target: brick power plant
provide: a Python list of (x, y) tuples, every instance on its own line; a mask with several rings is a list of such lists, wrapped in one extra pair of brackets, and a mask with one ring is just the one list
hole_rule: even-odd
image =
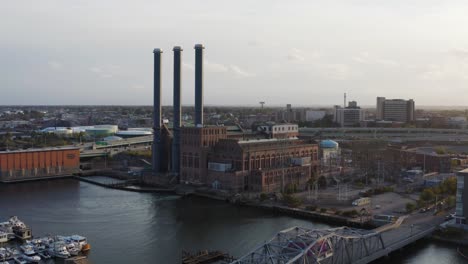
[(318, 165), (318, 145), (313, 141), (298, 139), (299, 133), (297, 124), (266, 124), (258, 127), (255, 131), (247, 132), (239, 127), (235, 128), (223, 126), (206, 126), (203, 121), (203, 60), (204, 46), (198, 43), (195, 48), (195, 125), (186, 127), (181, 121), (181, 72), (182, 48), (178, 46), (174, 47), (174, 94), (173, 102), (174, 116), (172, 133), (165, 124), (162, 124), (161, 113), (161, 57), (163, 53), (161, 49), (154, 49), (154, 137), (152, 158), (153, 170), (154, 175), (170, 174), (176, 176), (180, 183), (211, 186), (213, 188), (234, 191), (252, 191), (271, 192), (280, 191), (290, 187), (301, 189), (305, 188), (307, 181), (317, 175)]

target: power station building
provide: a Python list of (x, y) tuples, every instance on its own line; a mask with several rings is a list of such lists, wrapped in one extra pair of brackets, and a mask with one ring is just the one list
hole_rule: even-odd
[(201, 128), (182, 128), (182, 158), (180, 178), (182, 182), (209, 185), (216, 189), (224, 189), (234, 191), (274, 192), (283, 190), (289, 186), (304, 189), (308, 180), (317, 174), (318, 166), (318, 146), (314, 142), (298, 139), (297, 135), (292, 137), (244, 139), (236, 138), (229, 138), (225, 127), (205, 127)]
[[(203, 45), (199, 44), (194, 46), (195, 52), (195, 121), (194, 126), (184, 126), (181, 122), (181, 56), (182, 48), (174, 46), (174, 125), (171, 135), (161, 122), (161, 58), (162, 50), (154, 49), (154, 124), (153, 173), (157, 175), (168, 173), (177, 177), (181, 183), (210, 186), (215, 189), (221, 189), (233, 191), (245, 191), (272, 192), (284, 190), (284, 188), (293, 187), (297, 189), (304, 189), (309, 179), (316, 175), (318, 168), (318, 146), (315, 142), (298, 139), (298, 126), (294, 124), (269, 124), (258, 127), (254, 137), (247, 136), (243, 133), (231, 132), (225, 126), (205, 126), (203, 120)], [(172, 145), (170, 151), (162, 146)]]
[(79, 148), (67, 147), (65, 148), (48, 148), (28, 150), (4, 151), (0, 152), (0, 182), (8, 182), (29, 180), (55, 177), (68, 176), (79, 171), (80, 159), (79, 161), (80, 155)]

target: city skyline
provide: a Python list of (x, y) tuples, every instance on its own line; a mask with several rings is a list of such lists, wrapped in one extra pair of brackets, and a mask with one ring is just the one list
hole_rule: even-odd
[(141, 1), (137, 3), (77, 1), (72, 5), (58, 1), (44, 1), (33, 3), (17, 1), (6, 4), (0, 13), (8, 23), (0, 24), (0, 31), (5, 38), (0, 45), (2, 58), (0, 67), (5, 74), (0, 83), (3, 92), (0, 101), (3, 105), (27, 104), (56, 105), (150, 105), (152, 94), (152, 48), (163, 48), (163, 105), (170, 105), (172, 96), (172, 47), (180, 44), (184, 49), (182, 56), (182, 105), (191, 105), (193, 101), (194, 73), (194, 44), (203, 43), (206, 47), (205, 75), (206, 105), (240, 105), (253, 106), (264, 100), (267, 106), (279, 106), (290, 103), (296, 106), (318, 105), (329, 106), (341, 103), (342, 93), (347, 92), (350, 100), (356, 100), (362, 106), (374, 106), (377, 95), (392, 98), (415, 99), (418, 105), (465, 105), (464, 92), (468, 66), (468, 40), (461, 25), (468, 22), (463, 12), (466, 2), (439, 3), (435, 1), (392, 2), (363, 0), (352, 3), (345, 1), (317, 2), (299, 1), (292, 3), (272, 2), (268, 5), (261, 1), (254, 3), (243, 1), (221, 5), (216, 1), (185, 1), (181, 3)]

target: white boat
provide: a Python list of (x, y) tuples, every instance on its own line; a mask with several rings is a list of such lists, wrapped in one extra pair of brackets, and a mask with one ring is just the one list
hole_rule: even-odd
[(11, 256), (15, 256), (20, 254), (20, 251), (18, 249), (14, 248), (6, 248), (6, 250)]
[(17, 237), (21, 239), (28, 239), (32, 237), (31, 230), (31, 229), (26, 226), (21, 220), (19, 220), (17, 216), (13, 216), (6, 222), (4, 222), (0, 223), (0, 231), (2, 231), (6, 233), (13, 234)]
[(49, 251), (40, 251), (42, 252), (38, 252), (38, 255), (44, 260), (50, 259), (51, 257), (51, 255), (47, 252)]
[(0, 231), (0, 243), (5, 243), (9, 241), (9, 237), (8, 233)]
[(33, 263), (39, 263), (41, 261), (41, 257), (36, 253), (32, 255), (22, 254), (21, 257), (27, 261)]
[(76, 246), (75, 247), (79, 249), (79, 251), (86, 251), (90, 249), (90, 247), (87, 241), (87, 238), (79, 235), (73, 235), (71, 236), (57, 236), (57, 239), (63, 241), (64, 241), (68, 244), (72, 243)]
[(32, 245), (28, 244), (27, 244), (20, 246), (20, 247), (23, 252), (23, 254), (21, 255), (25, 260), (30, 262), (37, 263), (41, 260), (41, 258), (34, 249)]
[(69, 253), (73, 256), (77, 256), (81, 251), (80, 247), (78, 243), (70, 242), (66, 243), (66, 248)]
[(15, 257), (14, 256), (14, 260), (16, 264), (28, 264), (28, 260), (27, 262), (23, 257), (19, 256)]
[(34, 254), (36, 253), (32, 245), (28, 244), (25, 244), (21, 246), (20, 247), (24, 254)]
[(34, 239), (30, 241), (28, 241), (26, 242), (30, 244), (35, 248), (33, 249), (37, 252), (46, 250), (48, 245), (50, 242), (46, 240), (42, 239)]
[(6, 248), (0, 248), (0, 260), (3, 260), (8, 259), (12, 257), (12, 255), (9, 251), (8, 252)]
[(88, 245), (87, 238), (79, 235), (73, 235), (69, 238), (74, 242), (79, 244), (79, 249), (82, 250)]
[(48, 251), (48, 253), (53, 257), (64, 258), (68, 258), (72, 255), (67, 251), (66, 244), (62, 241), (57, 241), (50, 244)]
[(19, 220), (17, 216), (12, 216), (8, 221), (0, 223), (0, 230), (1, 230), (8, 233), (12, 233), (13, 231), (13, 227), (26, 228), (28, 227), (20, 220)]

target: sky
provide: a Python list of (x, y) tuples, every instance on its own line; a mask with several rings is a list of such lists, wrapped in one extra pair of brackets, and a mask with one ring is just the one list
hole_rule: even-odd
[(153, 48), (163, 48), (163, 105), (172, 104), (172, 47), (183, 46), (182, 101), (184, 105), (194, 105), (194, 44), (201, 43), (205, 45), (204, 101), (208, 105), (258, 105), (258, 101), (265, 101), (267, 106), (292, 104), (298, 106), (343, 104), (343, 92), (360, 105), (375, 105), (376, 97), (415, 99), (416, 105), (432, 105), (463, 106), (468, 104), (468, 10), (468, 0), (441, 1), (429, 0), (254, 0), (184, 0), (172, 1), (150, 0), (29, 0), (0, 0), (0, 105), (54, 104), (97, 105), (150, 105), (152, 101)]

